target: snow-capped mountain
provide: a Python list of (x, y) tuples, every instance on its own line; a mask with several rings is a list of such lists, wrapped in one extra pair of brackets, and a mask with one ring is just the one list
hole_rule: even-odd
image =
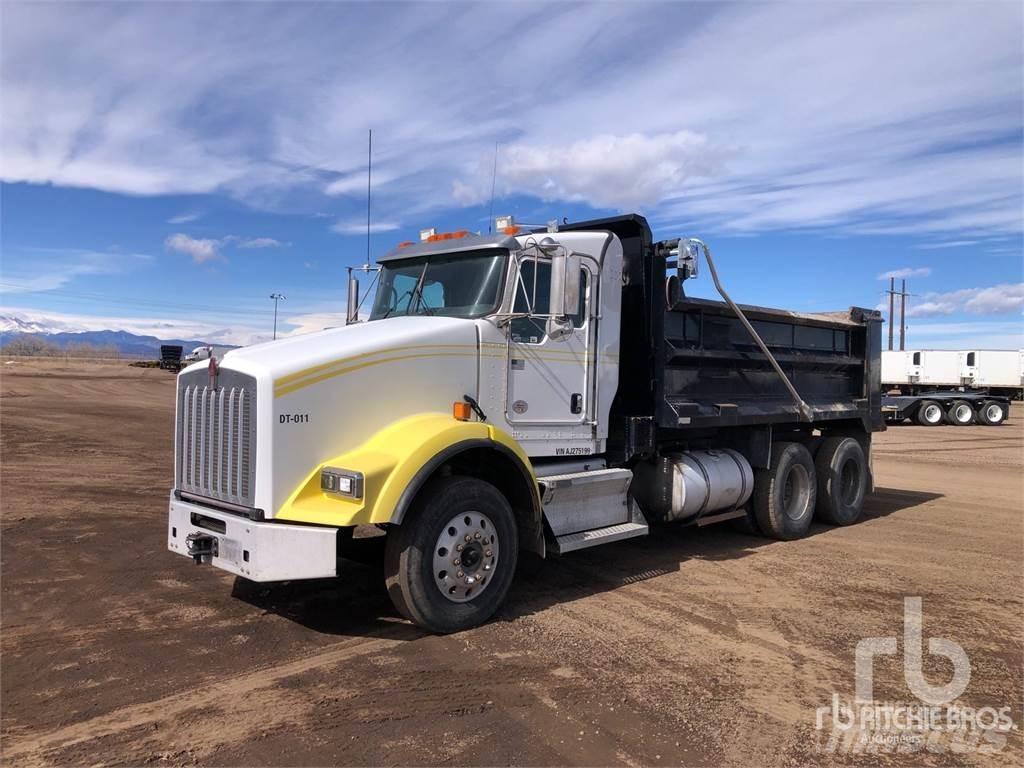
[(67, 329), (43, 322), (14, 315), (0, 315), (0, 334), (13, 334), (17, 333), (36, 334), (48, 334), (61, 332)]
[(149, 335), (140, 335), (121, 330), (80, 330), (66, 324), (49, 323), (11, 314), (0, 315), (0, 345), (7, 343), (16, 338), (36, 339), (62, 347), (78, 344), (86, 344), (101, 347), (116, 347), (121, 354), (144, 357), (159, 357), (160, 346), (164, 344), (181, 345), (186, 353), (197, 347), (212, 343), (200, 340), (164, 339)]

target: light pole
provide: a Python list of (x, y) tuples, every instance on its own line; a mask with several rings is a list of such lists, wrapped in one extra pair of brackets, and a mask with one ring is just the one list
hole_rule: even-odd
[(270, 297), (274, 302), (274, 324), (273, 339), (276, 340), (277, 317), (278, 305), (278, 300), (286, 300), (286, 298), (283, 294), (279, 293), (272, 293)]

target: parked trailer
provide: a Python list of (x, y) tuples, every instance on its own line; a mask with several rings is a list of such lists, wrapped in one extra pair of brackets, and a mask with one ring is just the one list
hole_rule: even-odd
[[(545, 557), (662, 531), (655, 523), (701, 525), (740, 518), (766, 537), (787, 540), (806, 536), (813, 517), (834, 526), (855, 523), (871, 486), (871, 434), (882, 429), (880, 374), (881, 314), (869, 309), (812, 314), (734, 304), (720, 284), (711, 253), (698, 239), (653, 242), (647, 222), (635, 214), (537, 230), (498, 220), (495, 235), (425, 232), (420, 242), (402, 244), (379, 259), (378, 287), (368, 321), (239, 349), (218, 364), (196, 363), (178, 378), (174, 486), (169, 505), (169, 550), (256, 582), (332, 577), (357, 524), (384, 528), (386, 588), (400, 613), (433, 632), (455, 632), (487, 620), (505, 599), (521, 551)], [(703, 259), (723, 302), (688, 298), (682, 287)]]
[(990, 393), (1003, 395), (1018, 400), (1024, 398), (1024, 350), (971, 350), (960, 352), (961, 369), (960, 376), (962, 385), (972, 389), (982, 389)]
[(907, 395), (917, 395), (943, 389), (955, 389), (959, 391), (973, 391), (1018, 399), (1024, 398), (1024, 352), (1017, 350), (920, 350), (898, 351), (888, 350), (882, 352), (882, 385), (884, 391)]
[(882, 400), (882, 410), (887, 423), (898, 423), (909, 420), (924, 426), (935, 426), (945, 423), (961, 426), (977, 423), (996, 427), (1009, 417), (1010, 399), (1005, 396), (959, 390), (949, 391), (936, 391), (915, 395), (884, 396)]

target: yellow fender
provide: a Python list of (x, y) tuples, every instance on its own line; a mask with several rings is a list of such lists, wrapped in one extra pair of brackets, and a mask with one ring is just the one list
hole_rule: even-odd
[[(421, 470), (435, 458), (460, 443), (486, 441), (515, 456), (533, 481), (532, 488), (536, 496), (536, 481), (529, 459), (519, 444), (504, 431), (486, 423), (455, 420), (450, 414), (427, 413), (408, 417), (386, 427), (361, 446), (331, 459), (316, 467), (277, 512), (275, 519), (341, 527), (368, 524), (399, 522), (395, 517), (403, 511), (402, 496)], [(323, 465), (361, 472), (364, 478), (363, 498), (358, 500), (321, 492), (320, 475)], [(539, 511), (539, 497), (535, 502)]]

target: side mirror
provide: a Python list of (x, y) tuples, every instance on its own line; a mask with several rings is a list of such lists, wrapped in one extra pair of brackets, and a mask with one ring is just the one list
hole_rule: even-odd
[(678, 244), (677, 267), (677, 272), (680, 282), (698, 276), (698, 255), (700, 251), (701, 245), (698, 241), (685, 239), (681, 239)]
[(556, 317), (562, 318), (576, 312), (580, 301), (581, 283), (580, 279), (581, 265), (580, 255), (562, 251), (552, 256), (552, 265), (550, 291), (550, 314)]
[(549, 317), (546, 321), (545, 328), (545, 332), (548, 338), (553, 341), (558, 341), (567, 338), (573, 331), (573, 322), (566, 317)]

